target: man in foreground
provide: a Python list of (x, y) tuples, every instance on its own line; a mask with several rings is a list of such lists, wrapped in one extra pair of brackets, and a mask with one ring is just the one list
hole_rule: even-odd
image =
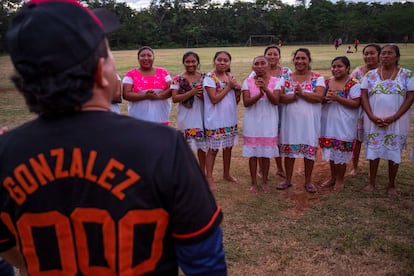
[(220, 226), (222, 214), (194, 157), (180, 133), (163, 125), (146, 122), (108, 112), (117, 83), (115, 64), (104, 34), (117, 28), (118, 21), (109, 11), (99, 10), (93, 13), (74, 0), (34, 0), (26, 3), (11, 23), (6, 38), (11, 57), (17, 73), (13, 78), (15, 85), (23, 95), (30, 110), (38, 114), (38, 118), (0, 136), (0, 255), (26, 273), (35, 275), (46, 272), (52, 275), (177, 275), (179, 266), (186, 275), (226, 275), (226, 270)]

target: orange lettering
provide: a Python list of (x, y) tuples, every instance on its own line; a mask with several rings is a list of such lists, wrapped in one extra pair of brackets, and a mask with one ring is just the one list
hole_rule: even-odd
[(42, 186), (47, 184), (47, 182), (51, 182), (54, 181), (54, 176), (49, 165), (46, 160), (44, 154), (38, 154), (38, 162), (36, 159), (32, 158), (29, 159), (29, 163), (31, 164), (33, 170), (36, 175), (38, 180)]
[(97, 184), (108, 190), (112, 189), (112, 185), (105, 181), (108, 179), (114, 179), (115, 175), (112, 170), (114, 168), (119, 169), (117, 170), (122, 171), (124, 167), (124, 165), (116, 160), (111, 158), (102, 172), (97, 182)]
[(3, 185), (8, 192), (9, 192), (10, 196), (18, 205), (22, 205), (26, 199), (28, 197), (27, 196), (23, 189), (15, 183), (13, 179), (9, 176), (5, 178), (3, 182)]
[(86, 169), (85, 178), (91, 181), (91, 182), (95, 182), (97, 178), (97, 176), (95, 175), (93, 175), (93, 170), (97, 154), (97, 152), (95, 151), (90, 151), (89, 157), (88, 160)]
[(63, 170), (64, 160), (64, 152), (63, 148), (58, 148), (60, 149), (55, 149), (51, 150), (51, 156), (55, 156), (56, 157), (55, 172), (55, 176), (57, 179), (62, 178), (64, 178), (68, 176), (68, 171)]
[(84, 176), (83, 163), (82, 156), (80, 148), (74, 148), (73, 151), (72, 156), (72, 160), (70, 170), (70, 176), (75, 177), (83, 178)]
[[(56, 211), (51, 211), (39, 214), (26, 213), (21, 216), (17, 223), (17, 227), (21, 241), (22, 252), (26, 260), (29, 275), (43, 275), (40, 273), (45, 273), (45, 275), (76, 275), (77, 269), (74, 246), (70, 223), (68, 218)], [(50, 270), (46, 272), (40, 272), (40, 266), (32, 233), (32, 228), (51, 227), (49, 226), (54, 226), (56, 232), (58, 243), (62, 270)]]
[[(115, 239), (116, 235), (115, 224), (108, 211), (94, 208), (76, 208), (71, 217), (74, 229), (79, 266), (83, 275), (115, 275), (116, 268), (115, 264), (116, 258), (116, 248)], [(84, 227), (84, 223), (96, 223), (102, 225), (104, 257), (110, 267), (92, 266), (89, 265), (89, 254), (90, 250), (88, 246), (87, 236)]]
[(125, 198), (125, 194), (122, 192), (126, 189), (138, 181), (139, 181), (140, 177), (136, 172), (130, 169), (128, 169), (126, 173), (127, 176), (129, 176), (129, 178), (119, 184), (111, 191), (118, 199), (122, 200)]
[[(37, 190), (39, 186), (37, 182), (25, 164), (22, 164), (17, 166), (14, 170), (14, 175), (16, 180), (21, 186), (25, 191), (28, 194), (30, 194)], [(28, 181), (25, 180), (27, 179)]]
[[(130, 210), (119, 222), (119, 266), (120, 274), (129, 276), (145, 274), (145, 273), (153, 271), (162, 255), (163, 247), (163, 241), (168, 223), (168, 213), (162, 209), (154, 209), (152, 210)], [(134, 226), (138, 224), (149, 224), (152, 223), (156, 223), (153, 238), (150, 258), (133, 267), (133, 243), (130, 241), (134, 240)]]

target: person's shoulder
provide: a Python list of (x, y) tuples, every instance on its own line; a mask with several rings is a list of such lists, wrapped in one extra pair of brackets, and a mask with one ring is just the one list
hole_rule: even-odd
[(406, 68), (401, 67), (400, 69), (400, 73), (404, 75), (405, 77), (409, 78), (413, 77), (412, 72), (412, 71)]
[(156, 74), (169, 74), (167, 69), (163, 67), (156, 67), (155, 70), (156, 70)]
[(311, 71), (311, 77), (315, 79), (318, 78), (323, 77), (321, 73), (315, 71)]

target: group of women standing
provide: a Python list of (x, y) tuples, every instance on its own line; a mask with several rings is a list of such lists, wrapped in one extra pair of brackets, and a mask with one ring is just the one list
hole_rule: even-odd
[[(365, 153), (370, 162), (370, 183), (366, 189), (372, 191), (375, 187), (375, 180), (379, 159), (389, 160), (389, 195), (395, 195), (395, 179), (402, 150), (406, 144), (409, 125), (409, 109), (414, 99), (414, 82), (410, 71), (398, 66), (399, 50), (396, 45), (386, 45), (382, 48), (374, 44), (368, 44), (363, 50), (365, 65), (357, 68), (350, 74), (350, 61), (344, 56), (334, 58), (331, 65), (332, 77), (325, 80), (321, 74), (311, 70), (311, 53), (306, 47), (295, 50), (293, 57), (294, 71), (279, 65), (280, 50), (275, 44), (266, 48), (264, 55), (253, 58), (252, 73), (240, 85), (230, 71), (231, 55), (225, 51), (216, 52), (213, 59), (214, 65), (212, 71), (202, 74), (199, 70), (200, 59), (197, 53), (191, 51), (184, 54), (182, 61), (185, 71), (171, 78), (166, 69), (153, 67), (154, 53), (150, 47), (143, 47), (138, 52), (139, 67), (128, 71), (123, 80), (123, 94), (128, 103), (128, 113), (132, 116), (145, 120), (168, 124), (171, 105), (169, 97), (178, 105), (177, 126), (197, 154), (200, 166), (204, 172), (212, 191), (218, 190), (212, 175), (218, 150), (223, 150), (223, 178), (228, 181), (238, 182), (230, 173), (231, 152), (238, 139), (237, 106), (242, 96), (245, 109), (243, 125), (243, 155), (249, 158), (252, 192), (258, 193), (257, 174), (261, 176), (261, 187), (265, 193), (269, 192), (267, 181), (271, 159), (276, 158), (277, 174), (286, 179), (276, 187), (281, 190), (291, 187), (295, 158), (304, 158), (305, 176), (304, 189), (312, 194), (318, 190), (311, 180), (317, 149), (321, 147), (324, 160), (330, 160), (331, 176), (321, 186), (332, 186), (336, 189), (343, 189), (346, 164), (354, 157), (352, 174), (357, 174), (360, 143), (365, 140)], [(284, 157), (285, 171), (281, 161)]]

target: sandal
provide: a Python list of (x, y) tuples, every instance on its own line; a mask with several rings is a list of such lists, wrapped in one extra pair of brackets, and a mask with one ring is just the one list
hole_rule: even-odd
[(276, 189), (280, 190), (284, 190), (292, 186), (292, 184), (287, 182), (283, 182), (276, 186)]
[(305, 186), (306, 191), (310, 193), (316, 193), (317, 191), (316, 187), (311, 183), (307, 183)]

